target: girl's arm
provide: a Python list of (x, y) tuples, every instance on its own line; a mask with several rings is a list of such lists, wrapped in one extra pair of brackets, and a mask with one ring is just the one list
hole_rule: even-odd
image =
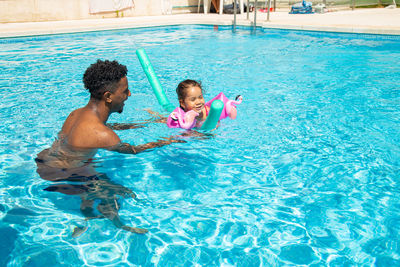
[(157, 123), (166, 123), (167, 119), (167, 117), (161, 114), (150, 109), (144, 109), (153, 117), (147, 120), (150, 124), (150, 122)]
[(209, 113), (210, 109), (210, 107), (208, 106), (204, 106), (204, 110), (201, 112), (197, 118), (197, 119), (201, 120), (205, 120), (207, 117)]

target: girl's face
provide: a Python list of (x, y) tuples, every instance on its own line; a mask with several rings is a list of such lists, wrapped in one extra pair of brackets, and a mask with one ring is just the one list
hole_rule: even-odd
[(200, 87), (196, 86), (192, 87), (189, 87), (186, 91), (186, 95), (184, 99), (179, 100), (180, 104), (182, 107), (186, 112), (192, 110), (196, 111), (197, 113), (201, 113), (204, 107), (205, 101), (203, 97), (202, 91)]

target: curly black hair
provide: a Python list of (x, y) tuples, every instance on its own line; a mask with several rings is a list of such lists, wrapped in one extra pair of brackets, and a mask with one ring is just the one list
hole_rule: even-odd
[(96, 63), (90, 65), (85, 72), (83, 76), (83, 80), (85, 88), (90, 92), (91, 96), (96, 99), (101, 99), (104, 93), (108, 91), (114, 92), (120, 80), (127, 75), (127, 69), (125, 65), (119, 64), (116, 60), (112, 61), (107, 60), (103, 61), (98, 59)]

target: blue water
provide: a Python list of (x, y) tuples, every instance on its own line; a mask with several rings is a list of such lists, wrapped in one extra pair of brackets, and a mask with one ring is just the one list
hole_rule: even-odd
[[(229, 27), (216, 30), (207, 26), (177, 26), (170, 27), (9, 39), (0, 39), (0, 122), (0, 237), (0, 266), (323, 266), (391, 266), (400, 265), (400, 81), (400, 37), (269, 30), (259, 30), (253, 35), (249, 29), (241, 28), (234, 35)], [(97, 170), (107, 175), (113, 183), (137, 193), (138, 201), (130, 198), (121, 199), (120, 215), (125, 224), (149, 229), (146, 235), (133, 234), (117, 228), (107, 219), (84, 220), (79, 208), (80, 197), (44, 191), (51, 183), (38, 177), (34, 160), (38, 152), (50, 146), (70, 111), (86, 104), (88, 97), (81, 80), (84, 70), (97, 59), (115, 59), (129, 68), (128, 78), (132, 95), (126, 103), (124, 113), (111, 115), (109, 122), (137, 122), (149, 118), (146, 107), (161, 112), (135, 54), (135, 49), (145, 47), (170, 101), (178, 105), (174, 89), (181, 80), (188, 78), (202, 80), (207, 100), (222, 91), (231, 99), (240, 93), (245, 100), (238, 108), (238, 119), (222, 121), (213, 138), (205, 140), (186, 138), (187, 143), (174, 144), (138, 155), (123, 155), (101, 150), (96, 157)], [(122, 140), (138, 144), (181, 133), (179, 129), (168, 129), (164, 124), (154, 124), (142, 129), (117, 131)], [(71, 237), (75, 226), (89, 227), (81, 236)]]

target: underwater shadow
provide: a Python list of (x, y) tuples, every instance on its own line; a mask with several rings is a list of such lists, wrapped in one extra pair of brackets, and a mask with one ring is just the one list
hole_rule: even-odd
[[(50, 192), (57, 192), (66, 195), (75, 196), (79, 196), (81, 201), (79, 209), (86, 220), (101, 218), (107, 218), (117, 227), (134, 233), (138, 233), (142, 234), (148, 232), (148, 230), (125, 225), (122, 221), (118, 213), (121, 206), (120, 199), (129, 197), (136, 198), (135, 193), (130, 189), (114, 182), (104, 173), (97, 172), (92, 162), (86, 162), (83, 166), (76, 168), (59, 168), (48, 166), (44, 160), (37, 157), (35, 161), (37, 165), (37, 172), (42, 179), (53, 182), (54, 183), (42, 190)], [(76, 227), (71, 235), (75, 237), (81, 235), (88, 227)]]

